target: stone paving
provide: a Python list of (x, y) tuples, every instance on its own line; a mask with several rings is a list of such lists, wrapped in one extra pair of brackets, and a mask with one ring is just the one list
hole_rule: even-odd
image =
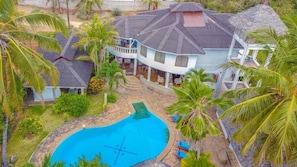
[[(175, 157), (176, 148), (176, 144), (178, 140), (183, 140), (180, 132), (175, 129), (175, 124), (171, 120), (171, 116), (166, 113), (166, 107), (170, 105), (176, 101), (176, 98), (174, 94), (169, 92), (164, 92), (152, 89), (148, 89), (144, 84), (142, 89), (129, 89), (126, 87), (120, 86), (117, 90), (121, 95), (120, 99), (114, 104), (110, 104), (107, 111), (104, 113), (96, 116), (86, 117), (82, 117), (72, 121), (67, 122), (56, 129), (51, 133), (41, 142), (32, 155), (29, 161), (38, 165), (40, 165), (41, 161), (46, 154), (52, 153), (57, 146), (68, 136), (76, 131), (86, 127), (105, 126), (116, 122), (130, 115), (129, 112), (133, 113), (134, 109), (131, 103), (138, 102), (144, 102), (147, 108), (163, 120), (169, 126), (170, 138), (166, 147), (162, 153), (157, 157), (157, 161), (161, 161), (173, 167), (180, 167), (180, 160)], [(202, 142), (202, 150), (205, 152), (209, 152), (212, 154), (211, 159), (214, 164), (218, 167), (239, 167), (234, 154), (228, 146), (229, 144), (223, 135), (215, 137), (207, 136)], [(128, 77), (128, 81), (137, 79), (135, 78)], [(212, 108), (212, 116), (215, 117), (215, 112)], [(142, 84), (140, 80), (138, 84)]]

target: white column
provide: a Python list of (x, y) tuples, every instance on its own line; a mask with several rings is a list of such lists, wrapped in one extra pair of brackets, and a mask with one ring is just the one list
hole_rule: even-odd
[(229, 61), (231, 57), (231, 56), (235, 43), (236, 40), (235, 40), (234, 36), (233, 36), (230, 47), (228, 52), (227, 59)]
[(165, 88), (168, 88), (169, 78), (169, 74), (171, 73), (167, 72), (165, 74)]
[(137, 71), (137, 60), (138, 59), (134, 58), (134, 62), (133, 75), (136, 75)]
[(264, 67), (267, 68), (273, 55), (273, 53), (269, 53), (267, 59), (265, 61)]
[(255, 61), (258, 54), (259, 50), (254, 50), (252, 54), (253, 61), (254, 59)]
[(84, 88), (81, 88), (81, 95), (84, 95)]
[(151, 73), (151, 68), (152, 67), (148, 66), (147, 76), (147, 80), (150, 81)]
[[(233, 82), (231, 88), (233, 91), (235, 89), (238, 82), (238, 79), (240, 71), (241, 70), (237, 69), (235, 74)], [(240, 60), (240, 63), (238, 64), (243, 65), (244, 62), (247, 54), (248, 52), (248, 47), (245, 47), (243, 54)]]

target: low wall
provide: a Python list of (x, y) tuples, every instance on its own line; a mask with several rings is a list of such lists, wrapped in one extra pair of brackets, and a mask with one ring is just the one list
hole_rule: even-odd
[[(115, 8), (119, 8), (120, 9), (123, 11), (130, 11), (147, 10), (148, 8), (148, 6), (141, 3), (142, 2), (138, 0), (136, 1), (126, 0), (118, 1), (106, 0), (104, 1), (103, 2), (102, 9), (105, 10), (111, 10)], [(45, 8), (49, 8), (52, 6), (52, 2), (46, 3), (46, 0), (19, 0), (19, 4), (22, 5), (27, 5)], [(159, 1), (162, 3), (157, 7), (160, 9), (168, 8), (170, 5), (176, 3), (175, 1)], [(71, 0), (69, 0), (69, 5), (68, 3), (69, 9), (74, 9), (75, 5), (79, 2), (79, 0), (75, 0), (73, 3)], [(66, 8), (66, 0), (59, 0), (62, 2), (60, 3), (62, 8)], [(98, 8), (94, 6), (94, 10), (98, 10)]]

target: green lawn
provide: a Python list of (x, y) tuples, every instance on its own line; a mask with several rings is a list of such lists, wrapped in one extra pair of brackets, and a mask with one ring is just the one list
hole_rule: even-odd
[[(8, 159), (12, 155), (17, 155), (18, 159), (15, 166), (21, 166), (27, 162), (37, 146), (49, 133), (61, 125), (65, 122), (63, 114), (54, 114), (51, 109), (51, 105), (47, 105), (44, 109), (40, 104), (36, 106), (32, 106), (25, 109), (24, 113), (20, 114), (20, 121), (26, 118), (31, 117), (38, 118), (42, 123), (44, 128), (43, 132), (30, 138), (26, 138), (21, 135), (18, 129), (18, 123), (15, 129), (11, 134), (8, 141)], [(102, 90), (98, 95), (89, 95), (88, 98), (90, 101), (90, 105), (88, 111), (82, 116), (88, 116), (100, 114), (103, 110), (103, 97), (106, 90)], [(69, 117), (70, 121), (75, 118)]]

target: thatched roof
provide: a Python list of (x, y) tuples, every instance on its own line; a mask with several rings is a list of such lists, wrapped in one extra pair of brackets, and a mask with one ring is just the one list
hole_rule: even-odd
[(153, 160), (148, 160), (141, 162), (134, 165), (131, 167), (170, 167), (169, 165), (159, 161)]
[(231, 17), (230, 16), (229, 22), (236, 28), (234, 29), (240, 30), (245, 33), (250, 32), (252, 32), (256, 30), (263, 29), (273, 28), (278, 33), (276, 34), (282, 35), (286, 33), (287, 32), (287, 28), (283, 22), (281, 20), (278, 15), (271, 7), (267, 5), (260, 4), (256, 6), (248, 9), (235, 15)]

